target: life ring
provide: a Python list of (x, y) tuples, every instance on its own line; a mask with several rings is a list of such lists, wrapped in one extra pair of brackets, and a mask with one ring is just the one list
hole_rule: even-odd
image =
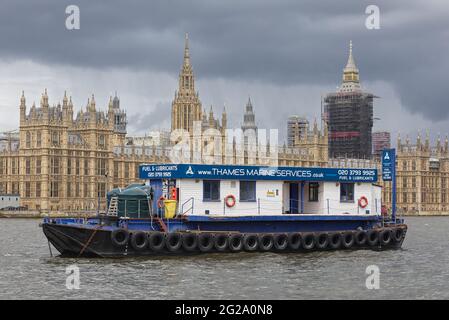
[(236, 202), (236, 199), (234, 195), (227, 195), (225, 198), (225, 202), (226, 206), (230, 208), (234, 206)]
[(163, 206), (163, 201), (166, 199), (164, 198), (166, 197), (162, 196), (158, 199), (157, 204), (157, 206), (160, 208), (164, 207)]
[(368, 203), (368, 199), (364, 196), (360, 197), (358, 201), (358, 205), (362, 208), (363, 208), (367, 207)]

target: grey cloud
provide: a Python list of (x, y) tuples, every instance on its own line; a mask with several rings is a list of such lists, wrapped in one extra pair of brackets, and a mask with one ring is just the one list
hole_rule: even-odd
[[(365, 29), (365, 8), (373, 1), (262, 1), (258, 0), (236, 1), (137, 1), (56, 1), (44, 0), (37, 2), (21, 0), (5, 0), (0, 15), (0, 57), (4, 59), (30, 59), (46, 64), (55, 64), (98, 69), (117, 68), (163, 72), (176, 75), (180, 67), (184, 32), (190, 33), (192, 58), (197, 78), (249, 82), (255, 81), (279, 86), (314, 85), (333, 88), (340, 83), (341, 71), (346, 61), (348, 40), (353, 39), (356, 62), (360, 68), (362, 81), (384, 81), (394, 86), (404, 107), (411, 112), (436, 121), (449, 118), (446, 90), (449, 70), (447, 37), (449, 12), (446, 1), (397, 1), (375, 0), (381, 11), (381, 30), (369, 30)], [(81, 30), (69, 31), (65, 29), (65, 6), (76, 3), (81, 8)], [(270, 111), (266, 108), (258, 111), (268, 116)]]

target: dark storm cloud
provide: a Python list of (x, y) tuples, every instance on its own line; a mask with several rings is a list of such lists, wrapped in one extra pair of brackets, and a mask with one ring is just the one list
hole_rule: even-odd
[[(3, 0), (0, 12), (0, 59), (30, 59), (47, 64), (56, 64), (103, 69), (108, 68), (123, 68), (135, 70), (161, 71), (176, 74), (179, 69), (185, 31), (190, 33), (192, 59), (198, 78), (222, 78), (228, 80), (259, 81), (283, 86), (302, 84), (322, 85), (333, 88), (340, 83), (341, 70), (346, 62), (348, 40), (353, 39), (356, 62), (360, 68), (362, 81), (387, 81), (395, 87), (404, 106), (413, 113), (419, 113), (428, 119), (439, 120), (449, 118), (449, 110), (446, 96), (449, 68), (448, 56), (449, 12), (446, 1), (370, 1), (262, 1), (258, 0), (234, 1), (227, 0), (215, 1), (123, 1), (48, 1)], [(70, 4), (79, 5), (81, 12), (81, 29), (76, 31), (65, 30), (65, 7)], [(381, 30), (369, 30), (365, 28), (365, 7), (370, 4), (377, 4), (381, 11)]]

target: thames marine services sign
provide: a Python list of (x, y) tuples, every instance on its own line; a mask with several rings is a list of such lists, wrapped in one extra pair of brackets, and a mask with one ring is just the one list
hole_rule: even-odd
[(296, 181), (325, 181), (348, 182), (377, 182), (377, 169), (361, 169), (339, 168), (317, 168), (283, 167), (251, 166), (225, 165), (209, 165), (187, 164), (149, 164), (140, 166), (140, 179), (213, 179), (222, 180), (226, 179), (239, 180), (273, 180)]

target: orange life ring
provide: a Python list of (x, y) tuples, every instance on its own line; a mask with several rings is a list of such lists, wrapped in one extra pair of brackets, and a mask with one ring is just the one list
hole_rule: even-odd
[(368, 199), (364, 196), (363, 196), (359, 198), (358, 203), (361, 208), (363, 208), (367, 207), (368, 203)]
[(157, 206), (160, 208), (164, 207), (163, 206), (163, 200), (165, 200), (165, 198), (166, 197), (162, 196), (158, 199), (157, 204)]
[(229, 206), (229, 208), (234, 206), (236, 202), (236, 199), (234, 195), (227, 195), (225, 198), (225, 203), (228, 208)]

